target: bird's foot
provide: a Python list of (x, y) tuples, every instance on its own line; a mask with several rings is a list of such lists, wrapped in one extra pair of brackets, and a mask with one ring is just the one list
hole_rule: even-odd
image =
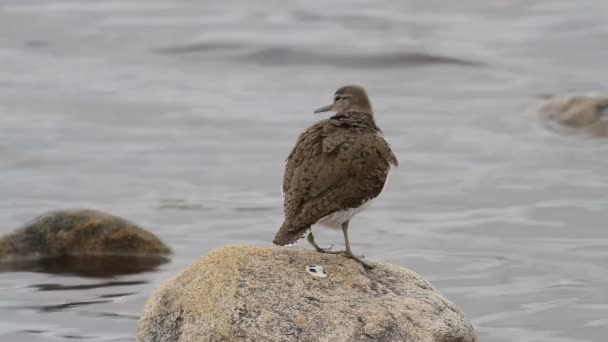
[(340, 255), (344, 257), (352, 259), (358, 262), (367, 269), (371, 270), (375, 267), (361, 259), (365, 257), (363, 256), (357, 256), (346, 250), (338, 250), (334, 251), (332, 250), (333, 246), (333, 245), (327, 248), (322, 248), (315, 244), (313, 245), (318, 253), (331, 254)]
[(373, 269), (375, 267), (370, 264), (362, 260), (365, 257), (363, 256), (357, 256), (352, 254), (351, 252), (341, 251), (341, 253), (337, 253), (347, 258), (349, 258), (358, 262), (365, 268), (369, 270)]
[(331, 250), (333, 249), (333, 244), (327, 248), (323, 248), (316, 246), (315, 247), (316, 251), (321, 253), (330, 254), (342, 254), (346, 252), (343, 250), (335, 251)]

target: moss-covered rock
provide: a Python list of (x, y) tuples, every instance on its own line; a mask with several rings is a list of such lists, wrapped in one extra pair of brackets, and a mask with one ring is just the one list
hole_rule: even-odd
[(153, 234), (124, 219), (101, 212), (92, 210), (58, 210), (41, 215), (25, 226), (14, 231), (0, 238), (0, 262), (33, 259), (86, 255), (141, 256), (166, 256), (171, 254), (171, 249)]

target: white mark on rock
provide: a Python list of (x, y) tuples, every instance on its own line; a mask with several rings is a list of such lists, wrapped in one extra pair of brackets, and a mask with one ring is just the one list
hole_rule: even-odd
[(306, 266), (306, 271), (310, 274), (316, 277), (325, 278), (327, 277), (327, 273), (322, 265), (310, 264)]

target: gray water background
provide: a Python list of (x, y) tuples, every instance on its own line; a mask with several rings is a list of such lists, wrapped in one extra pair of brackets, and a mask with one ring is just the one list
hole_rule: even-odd
[[(102, 1), (2, 0), (0, 8), (0, 233), (5, 233), (47, 210), (62, 208), (94, 208), (125, 217), (155, 232), (177, 252), (172, 262), (154, 272), (104, 279), (24, 272), (0, 274), (0, 341), (133, 341), (139, 314), (148, 296), (162, 282), (216, 246), (244, 243), (267, 247), (282, 220), (280, 187), (284, 160), (300, 131), (318, 119), (311, 110), (329, 102), (336, 87), (348, 82), (367, 86), (380, 124), (401, 163), (382, 196), (350, 224), (354, 251), (413, 269), (427, 278), (472, 319), (481, 341), (606, 341), (608, 330), (608, 140), (559, 135), (545, 130), (529, 107), (542, 93), (605, 92), (608, 75), (608, 2), (588, 0), (400, 1), (229, 1), (217, 2), (154, 0)], [(341, 234), (327, 230), (318, 237), (321, 243), (341, 245)]]

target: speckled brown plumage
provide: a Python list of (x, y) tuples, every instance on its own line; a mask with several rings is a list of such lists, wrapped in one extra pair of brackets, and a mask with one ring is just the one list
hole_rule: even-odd
[(326, 216), (341, 210), (359, 207), (363, 203), (378, 196), (383, 188), (391, 166), (397, 166), (398, 162), (375, 122), (369, 101), (363, 89), (356, 86), (345, 86), (335, 92), (336, 102), (327, 108), (335, 110), (340, 107), (341, 94), (351, 94), (352, 97), (344, 107), (355, 110), (341, 112), (312, 126), (302, 133), (288, 158), (283, 183), (285, 220), (275, 237), (274, 243), (280, 245), (292, 244), (302, 237), (311, 226)]

